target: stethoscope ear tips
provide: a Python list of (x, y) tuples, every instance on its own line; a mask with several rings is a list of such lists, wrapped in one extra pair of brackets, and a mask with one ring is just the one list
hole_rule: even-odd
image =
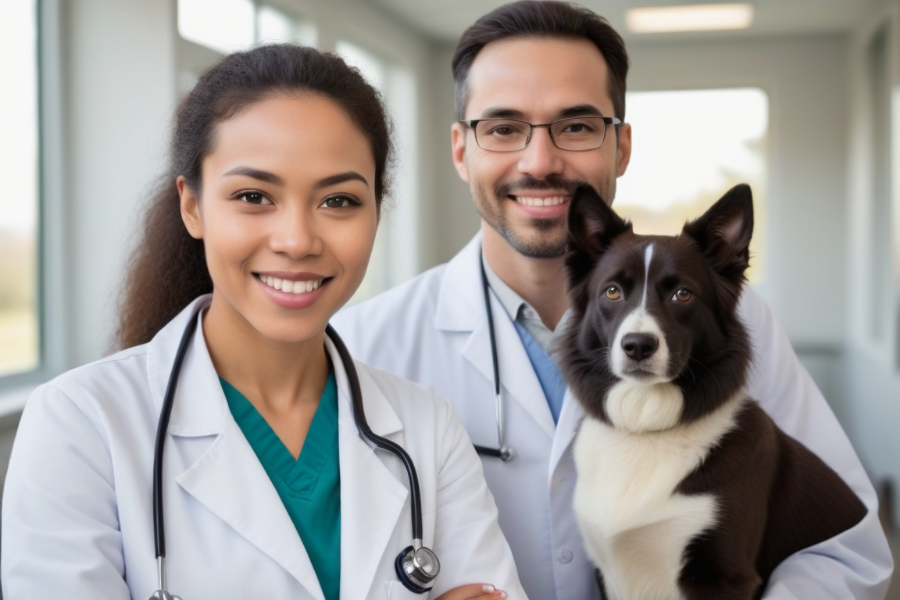
[(421, 546), (419, 541), (418, 548), (409, 545), (398, 555), (395, 561), (395, 568), (399, 579), (407, 589), (415, 593), (423, 594), (429, 592), (440, 571), (440, 562), (433, 551)]
[(500, 449), (500, 457), (502, 462), (508, 462), (514, 458), (515, 454), (514, 449), (505, 446)]

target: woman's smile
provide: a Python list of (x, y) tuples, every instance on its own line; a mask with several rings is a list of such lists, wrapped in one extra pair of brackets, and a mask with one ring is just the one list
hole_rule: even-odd
[(269, 274), (254, 273), (255, 278), (266, 295), (275, 303), (284, 308), (293, 309), (299, 309), (306, 308), (315, 303), (324, 291), (331, 279), (306, 273), (289, 274), (279, 273), (280, 277)]

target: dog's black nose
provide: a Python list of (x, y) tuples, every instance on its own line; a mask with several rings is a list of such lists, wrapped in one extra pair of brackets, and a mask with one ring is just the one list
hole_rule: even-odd
[(623, 337), (621, 343), (622, 348), (627, 356), (634, 360), (642, 360), (650, 357), (656, 352), (659, 346), (659, 340), (655, 335), (648, 333), (630, 333)]

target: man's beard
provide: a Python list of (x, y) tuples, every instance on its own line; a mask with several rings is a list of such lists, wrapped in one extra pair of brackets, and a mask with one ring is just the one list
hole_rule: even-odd
[(505, 211), (501, 209), (503, 201), (516, 202), (508, 198), (511, 190), (516, 190), (517, 195), (524, 195), (524, 191), (565, 190), (570, 196), (578, 186), (587, 184), (578, 180), (564, 178), (556, 175), (551, 175), (543, 180), (528, 176), (514, 182), (503, 182), (494, 187), (493, 198), (489, 198), (484, 186), (476, 185), (471, 188), (477, 210), (484, 221), (506, 240), (509, 245), (521, 255), (531, 258), (556, 258), (564, 255), (567, 247), (567, 214), (553, 219), (529, 218), (531, 229), (537, 233), (530, 240), (518, 235), (508, 224)]

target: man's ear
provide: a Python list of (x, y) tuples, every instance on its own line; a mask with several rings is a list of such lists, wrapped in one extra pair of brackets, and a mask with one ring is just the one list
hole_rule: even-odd
[(462, 124), (457, 122), (451, 126), (451, 134), (452, 156), (453, 162), (459, 176), (464, 182), (469, 183), (469, 176), (467, 166), (465, 162), (465, 155), (468, 127)]
[(571, 290), (578, 285), (588, 276), (600, 257), (609, 246), (613, 239), (624, 233), (632, 231), (632, 224), (620, 218), (592, 187), (583, 185), (576, 189), (570, 202), (568, 217), (568, 249), (566, 259), (566, 266), (568, 274), (568, 285)]
[(616, 166), (617, 164), (616, 176), (621, 177), (625, 173), (630, 162), (632, 147), (632, 129), (630, 124), (624, 122), (615, 133), (617, 137)]
[(180, 210), (183, 222), (189, 234), (196, 239), (203, 239), (203, 233), (199, 199), (193, 189), (188, 185), (184, 176), (179, 176), (176, 180), (176, 185), (180, 200)]
[(744, 272), (749, 264), (749, 249), (753, 228), (753, 216), (752, 193), (750, 187), (745, 184), (739, 184), (730, 190), (700, 217), (684, 226), (683, 233), (694, 239), (715, 271), (731, 283), (740, 285), (744, 278)]

